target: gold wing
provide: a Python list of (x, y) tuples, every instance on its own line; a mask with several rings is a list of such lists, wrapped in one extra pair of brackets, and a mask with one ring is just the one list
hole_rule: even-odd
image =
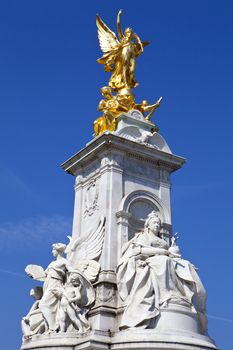
[(96, 17), (96, 23), (98, 30), (98, 34), (99, 42), (101, 50), (105, 53), (110, 53), (111, 51), (115, 51), (119, 46), (120, 44), (115, 33), (110, 30), (110, 29), (102, 20), (97, 14)]

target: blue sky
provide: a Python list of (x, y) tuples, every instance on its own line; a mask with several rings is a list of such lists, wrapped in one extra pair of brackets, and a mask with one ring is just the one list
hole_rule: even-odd
[(122, 21), (123, 27), (131, 26), (143, 40), (148, 40), (152, 43), (138, 60), (136, 75), (140, 85), (135, 91), (137, 100), (147, 99), (152, 102), (162, 95), (164, 99), (154, 119), (174, 153), (185, 157), (189, 160), (183, 169), (173, 175), (172, 199), (174, 231), (178, 231), (183, 256), (199, 267), (199, 272), (208, 294), (209, 333), (221, 349), (231, 350), (233, 341), (232, 224), (232, 188), (233, 182), (232, 150), (233, 44), (233, 1), (184, 0), (170, 1), (145, 0), (141, 1), (75, 1), (53, 0), (47, 1), (9, 0), (0, 2), (0, 150), (1, 154), (0, 171), (0, 199), (2, 203), (0, 214), (0, 250), (1, 312), (0, 321), (2, 349), (9, 350), (19, 348), (21, 341), (20, 318), (26, 314), (32, 302), (28, 292), (35, 283), (24, 275), (24, 266), (30, 263), (46, 266), (51, 259), (50, 246), (54, 241), (64, 241), (71, 230), (74, 197), (73, 190), (73, 178), (62, 171), (58, 166), (92, 139), (92, 123), (99, 114), (96, 110), (98, 102), (101, 98), (99, 89), (107, 83), (108, 76), (95, 60), (102, 55), (98, 46), (94, 14), (99, 13), (111, 28), (115, 29), (116, 14), (121, 7), (124, 11)]

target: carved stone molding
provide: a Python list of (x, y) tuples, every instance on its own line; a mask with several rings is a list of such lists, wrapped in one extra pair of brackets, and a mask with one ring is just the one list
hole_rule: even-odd
[(144, 221), (147, 215), (154, 210), (157, 211), (161, 219), (162, 223), (170, 224), (170, 216), (165, 206), (159, 198), (154, 194), (148, 191), (142, 190), (138, 190), (132, 192), (124, 197), (121, 202), (119, 206), (119, 212), (123, 211), (126, 213), (130, 213), (135, 220), (140, 220)]

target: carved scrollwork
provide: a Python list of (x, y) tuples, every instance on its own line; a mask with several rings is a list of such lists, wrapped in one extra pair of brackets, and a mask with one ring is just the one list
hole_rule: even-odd
[(119, 154), (113, 154), (102, 158), (101, 163), (101, 165), (102, 167), (107, 166), (113, 166), (111, 165), (121, 167), (122, 163), (122, 156)]
[(91, 216), (95, 211), (95, 210), (99, 208), (98, 206), (99, 190), (98, 182), (96, 179), (92, 179), (94, 180), (91, 180), (87, 187), (85, 197), (85, 205), (84, 216), (88, 216), (87, 215)]

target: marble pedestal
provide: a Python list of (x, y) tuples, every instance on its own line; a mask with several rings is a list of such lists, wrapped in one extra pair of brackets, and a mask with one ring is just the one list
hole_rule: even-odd
[(171, 186), (170, 175), (184, 164), (185, 159), (172, 153), (162, 136), (157, 133), (151, 133), (151, 125), (135, 118), (132, 122), (127, 115), (122, 115), (118, 130), (114, 133), (106, 132), (93, 140), (83, 149), (65, 162), (61, 167), (67, 172), (75, 177), (75, 199), (72, 237), (79, 237), (98, 224), (100, 217), (105, 217), (105, 233), (103, 249), (99, 261), (101, 269), (98, 279), (95, 283), (96, 301), (89, 313), (89, 321), (92, 329), (89, 333), (81, 335), (74, 333), (59, 333), (36, 335), (29, 339), (25, 339), (21, 349), (61, 350), (96, 349), (149, 349), (204, 350), (217, 349), (209, 337), (200, 333), (196, 312), (182, 305), (165, 307), (156, 321), (154, 329), (131, 329), (119, 331), (119, 324), (124, 307), (118, 296), (116, 280), (116, 267), (119, 261), (123, 244), (132, 238), (138, 232), (142, 230), (146, 218), (151, 211), (156, 211), (162, 222), (162, 237), (169, 242), (172, 231), (170, 191)]

